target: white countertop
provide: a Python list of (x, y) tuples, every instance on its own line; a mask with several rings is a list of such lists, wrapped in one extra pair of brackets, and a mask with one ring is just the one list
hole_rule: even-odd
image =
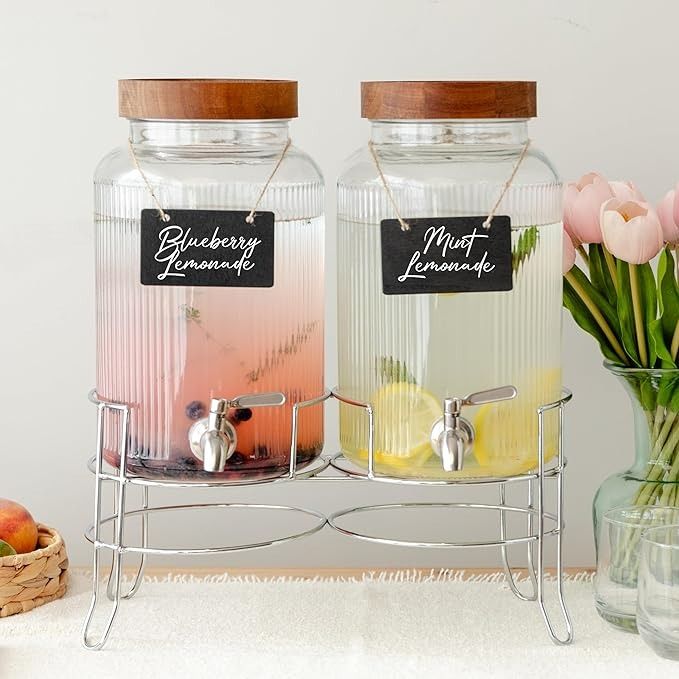
[[(66, 598), (24, 614), (0, 620), (0, 675), (3, 679), (63, 677), (226, 677), (230, 679), (284, 677), (326, 679), (354, 677), (380, 678), (493, 677), (556, 679), (562, 677), (642, 677), (646, 679), (679, 677), (679, 664), (657, 658), (638, 636), (615, 631), (595, 614), (589, 575), (570, 577), (564, 588), (575, 628), (576, 640), (570, 647), (557, 647), (549, 641), (536, 603), (517, 601), (499, 577), (480, 576), (484, 581), (461, 581), (459, 572), (430, 578), (418, 573), (388, 573), (360, 579), (304, 579), (208, 576), (206, 580), (189, 575), (146, 581), (134, 599), (122, 602), (108, 645), (99, 653), (80, 648), (80, 628), (89, 603), (90, 580), (82, 573), (75, 573)], [(551, 596), (554, 583), (547, 583), (547, 592)]]

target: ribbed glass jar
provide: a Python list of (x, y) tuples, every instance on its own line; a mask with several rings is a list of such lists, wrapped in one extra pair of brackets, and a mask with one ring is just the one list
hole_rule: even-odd
[[(274, 212), (274, 284), (272, 288), (152, 286), (140, 284), (140, 213), (155, 204), (126, 144), (108, 154), (97, 167), (95, 178), (96, 305), (97, 323), (97, 395), (102, 399), (130, 405), (128, 468), (135, 474), (196, 480), (277, 474), (289, 467), (292, 405), (323, 394), (324, 254), (323, 180), (318, 168), (306, 154), (290, 145), (262, 198), (258, 210)], [(130, 121), (130, 143), (140, 166), (163, 209), (251, 210), (272, 173), (289, 139), (288, 120), (134, 120)], [(232, 410), (228, 417), (237, 434), (237, 443), (222, 472), (206, 471), (189, 446), (188, 434), (192, 424), (207, 417), (211, 400), (263, 392), (282, 392), (286, 398), (285, 406)], [(311, 406), (300, 414), (296, 463), (301, 467), (319, 456), (323, 443), (323, 406)], [(108, 422), (105, 433), (105, 452), (108, 462), (118, 465), (119, 423)]]
[[(352, 157), (338, 184), (338, 294), (339, 392), (374, 408), (376, 471), (392, 475), (424, 477), (469, 476), (508, 476), (537, 466), (538, 433), (537, 406), (558, 400), (561, 390), (561, 260), (562, 256), (561, 185), (551, 164), (532, 142), (496, 213), (512, 218), (513, 290), (506, 292), (388, 295), (382, 293), (380, 220), (395, 218), (393, 206), (369, 149), (362, 149)], [(400, 212), (406, 218), (487, 215), (500, 194), (529, 138), (525, 119), (372, 120), (371, 143)], [(446, 472), (429, 439), (433, 424), (442, 416), (443, 399), (513, 384), (519, 393), (514, 400), (462, 409), (475, 431), (475, 440), (460, 471)], [(360, 465), (367, 465), (368, 420), (363, 409), (341, 403), (340, 432), (342, 453)], [(546, 416), (545, 459), (555, 456), (558, 442), (556, 417)]]

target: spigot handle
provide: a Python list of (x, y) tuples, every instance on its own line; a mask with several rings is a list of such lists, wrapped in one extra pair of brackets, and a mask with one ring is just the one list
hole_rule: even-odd
[(517, 390), (512, 384), (500, 387), (478, 392), (468, 395), (463, 401), (463, 405), (470, 406), (482, 405), (488, 403), (514, 399), (517, 395)]
[(286, 403), (286, 398), (284, 394), (280, 392), (268, 392), (264, 393), (259, 393), (237, 396), (229, 401), (230, 408), (248, 408), (264, 406), (280, 406)]

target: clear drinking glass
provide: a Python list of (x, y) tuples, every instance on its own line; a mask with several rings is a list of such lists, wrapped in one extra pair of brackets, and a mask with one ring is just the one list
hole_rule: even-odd
[(638, 577), (637, 625), (641, 637), (660, 656), (668, 659), (679, 660), (679, 525), (665, 525), (646, 530), (641, 537), (640, 559)]
[(597, 568), (594, 583), (596, 608), (600, 616), (614, 626), (626, 631), (636, 632), (637, 589), (640, 558), (641, 537), (648, 528), (663, 527), (679, 522), (679, 508), (660, 506), (629, 506), (610, 510), (604, 514), (600, 523), (598, 539)]

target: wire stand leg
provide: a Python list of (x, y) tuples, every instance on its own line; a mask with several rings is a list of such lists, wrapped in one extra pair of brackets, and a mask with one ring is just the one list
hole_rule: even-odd
[[(126, 406), (102, 403), (98, 407), (97, 436), (97, 452), (95, 466), (94, 533), (93, 578), (93, 588), (91, 601), (82, 630), (82, 645), (89, 650), (100, 650), (106, 644), (119, 608), (121, 597), (121, 584), (122, 574), (124, 522), (126, 491), (126, 470), (129, 411)], [(112, 580), (111, 595), (112, 605), (103, 631), (97, 640), (91, 641), (91, 625), (99, 597), (101, 552), (105, 548), (101, 543), (101, 518), (102, 465), (104, 445), (104, 426), (105, 410), (117, 410), (122, 420), (120, 447), (120, 463), (117, 484), (117, 508), (114, 532), (114, 543), (115, 547), (109, 584)]]
[[(138, 569), (135, 574), (131, 585), (127, 592), (121, 595), (121, 599), (131, 599), (138, 591), (143, 581), (143, 577), (148, 555), (143, 552), (140, 557)], [(114, 579), (115, 563), (118, 558), (118, 554), (114, 552), (112, 564), (107, 586), (107, 596), (112, 602), (114, 599)], [(148, 524), (149, 518), (147, 512), (141, 515), (141, 547), (148, 547)], [(149, 508), (149, 490), (148, 486), (142, 486), (142, 501), (141, 506), (143, 510)], [(117, 498), (114, 494), (114, 514), (118, 515), (117, 506)], [(116, 519), (113, 523), (113, 530), (116, 530)]]
[(552, 408), (538, 408), (538, 477), (537, 481), (538, 493), (538, 537), (537, 544), (538, 578), (537, 582), (538, 600), (542, 616), (551, 640), (558, 645), (566, 645), (571, 643), (573, 639), (573, 628), (565, 602), (563, 591), (563, 561), (562, 557), (563, 517), (563, 405), (558, 405), (559, 427), (558, 448), (557, 495), (556, 571), (557, 598), (560, 610), (564, 620), (565, 635), (561, 637), (555, 631), (545, 605), (544, 592), (545, 577), (544, 554), (545, 530), (544, 491), (544, 413)]
[[(535, 563), (535, 546), (533, 542), (527, 543), (527, 564), (529, 577), (532, 583), (533, 596), (530, 600), (537, 600), (537, 579)], [(527, 521), (528, 535), (534, 535), (534, 515), (532, 510), (534, 510), (534, 481), (532, 478), (527, 481), (527, 507), (530, 511)]]
[[(506, 544), (501, 545), (501, 552), (504, 572), (509, 586), (514, 595), (519, 599), (523, 601), (535, 601), (537, 598), (537, 585), (536, 576), (532, 561), (532, 552), (531, 543), (528, 543), (528, 577), (531, 583), (532, 591), (528, 594), (523, 593), (518, 586), (518, 581), (514, 576), (512, 569), (509, 563), (508, 548)], [(500, 509), (500, 541), (506, 541), (506, 520), (505, 511)], [(506, 503), (506, 494), (505, 483), (499, 484), (499, 505), (504, 507)], [(528, 535), (531, 535), (533, 530), (533, 516), (531, 511), (527, 516), (528, 531)], [(532, 489), (529, 480), (529, 489), (528, 508), (532, 510)]]

